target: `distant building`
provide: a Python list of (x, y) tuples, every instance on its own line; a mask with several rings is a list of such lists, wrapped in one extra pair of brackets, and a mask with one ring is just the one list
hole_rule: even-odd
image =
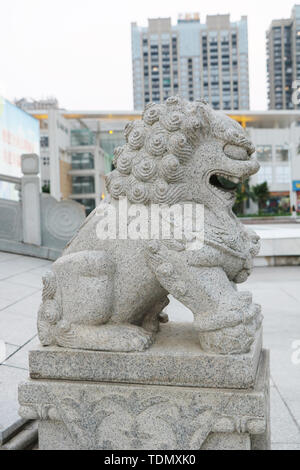
[(207, 16), (206, 24), (201, 24), (198, 14), (180, 16), (176, 25), (171, 25), (171, 18), (148, 19), (148, 27), (139, 27), (136, 23), (132, 23), (131, 29), (132, 35), (132, 56), (133, 78), (134, 109), (141, 110), (149, 102), (163, 102), (170, 96), (178, 94), (184, 98), (192, 101), (203, 97), (216, 109), (249, 109), (248, 39), (247, 24), (247, 17), (242, 16), (240, 21), (230, 23), (230, 15), (217, 15)]
[[(12, 104), (0, 96), (0, 174), (11, 177), (19, 177), (22, 175), (21, 166), (21, 155), (24, 153), (35, 153), (39, 154), (40, 148), (40, 139), (39, 122), (30, 115)], [(5, 199), (18, 200), (19, 196), (13, 184), (2, 180), (0, 183), (0, 199)]]
[[(262, 111), (260, 112), (250, 111), (244, 113), (238, 112), (231, 115), (231, 116), (245, 126), (250, 138), (253, 142), (256, 148), (256, 154), (261, 167), (258, 173), (250, 178), (250, 185), (260, 184), (267, 181), (270, 193), (270, 197), (267, 202), (266, 211), (271, 214), (279, 210), (287, 213), (294, 204), (300, 213), (300, 111)], [(247, 213), (254, 213), (251, 203)]]
[[(40, 121), (41, 137), (41, 159), (46, 168), (42, 169), (42, 174), (48, 171), (51, 192), (57, 199), (68, 198), (75, 200), (85, 205), (88, 214), (101, 200), (106, 193), (104, 176), (112, 170), (113, 149), (125, 143), (124, 128), (127, 122), (141, 118), (141, 111), (84, 111), (50, 110), (46, 112), (42, 110), (32, 111), (32, 115)], [(270, 198), (267, 204), (267, 209), (270, 213), (275, 212), (279, 207), (289, 211), (290, 204), (297, 206), (300, 213), (300, 111), (295, 110), (287, 111), (264, 111), (258, 112), (252, 111), (230, 110), (225, 113), (237, 121), (243, 126), (256, 147), (257, 155), (261, 168), (259, 172), (251, 178), (250, 184), (254, 185), (267, 181), (270, 192)], [(248, 213), (255, 212), (256, 208), (250, 204), (247, 208)]]
[(34, 109), (28, 112), (39, 121), (40, 133), (40, 152), (42, 185), (45, 189), (49, 188), (51, 195), (58, 200), (65, 199), (72, 199), (84, 205), (88, 214), (99, 204), (105, 193), (105, 184), (104, 177), (112, 168), (113, 151), (115, 147), (125, 142), (123, 131), (125, 123), (129, 119), (133, 118), (133, 114), (121, 113), (120, 120), (109, 112), (86, 112), (68, 111), (60, 109)]
[(54, 96), (49, 98), (39, 100), (24, 98), (15, 101), (16, 106), (36, 117), (39, 121), (40, 133), (40, 168), (41, 182), (43, 190), (48, 191), (58, 200), (68, 198), (72, 191), (72, 180), (69, 172), (71, 169), (71, 157), (67, 151), (70, 146), (71, 132), (70, 122), (65, 119), (61, 113), (58, 101)]
[(295, 5), (292, 11), (291, 18), (287, 19), (273, 20), (266, 34), (267, 40), (267, 60), (268, 82), (268, 103), (269, 109), (290, 109), (299, 108), (299, 105), (293, 104), (292, 95), (294, 91), (293, 86), (293, 81), (300, 79), (300, 5)]

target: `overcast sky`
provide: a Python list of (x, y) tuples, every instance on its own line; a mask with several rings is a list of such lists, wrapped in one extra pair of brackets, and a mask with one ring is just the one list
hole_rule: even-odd
[(146, 25), (149, 17), (171, 17), (174, 24), (179, 13), (190, 12), (199, 12), (201, 21), (204, 22), (207, 14), (230, 13), (233, 21), (238, 20), (241, 15), (248, 15), (250, 84), (251, 110), (267, 109), (266, 57), (265, 33), (272, 19), (289, 17), (295, 1), (285, 0), (208, 0), (204, 1), (192, 0), (0, 0), (0, 90), (9, 99), (19, 98), (24, 96), (36, 98), (46, 97), (50, 95), (57, 97), (61, 106), (70, 109), (133, 109), (132, 87), (130, 22), (136, 21), (141, 25)]

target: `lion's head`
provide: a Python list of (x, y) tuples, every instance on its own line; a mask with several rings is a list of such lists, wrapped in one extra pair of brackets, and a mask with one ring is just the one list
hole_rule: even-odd
[(114, 164), (116, 168), (107, 176), (106, 183), (109, 194), (115, 199), (126, 196), (130, 202), (142, 204), (173, 204), (190, 201), (205, 204), (208, 208), (220, 204), (231, 209), (235, 200), (235, 194), (238, 183), (258, 171), (259, 165), (253, 154), (255, 150), (242, 127), (236, 122), (222, 113), (215, 111), (204, 101), (188, 102), (178, 97), (169, 97), (164, 105), (151, 103), (146, 107), (141, 120), (128, 123), (125, 128), (126, 145), (115, 149)]

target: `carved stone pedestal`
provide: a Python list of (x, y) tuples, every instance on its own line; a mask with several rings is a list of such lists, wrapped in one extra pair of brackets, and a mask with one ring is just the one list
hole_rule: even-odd
[(163, 325), (156, 343), (147, 352), (119, 353), (67, 350), (57, 347), (42, 348), (30, 353), (30, 380), (19, 387), (20, 414), (25, 418), (39, 420), (39, 449), (152, 449), (156, 450), (221, 449), (266, 449), (270, 447), (269, 424), (269, 360), (267, 351), (261, 351), (261, 333), (257, 334), (256, 340), (249, 354), (232, 356), (220, 356), (201, 352), (195, 331), (192, 324), (180, 325)]

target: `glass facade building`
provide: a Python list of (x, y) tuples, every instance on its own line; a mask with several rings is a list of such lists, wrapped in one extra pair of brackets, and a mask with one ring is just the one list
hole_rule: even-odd
[(247, 17), (243, 17), (237, 22), (230, 22), (230, 15), (217, 15), (207, 16), (206, 24), (200, 23), (199, 14), (180, 16), (176, 25), (171, 25), (171, 18), (148, 19), (148, 27), (139, 27), (136, 23), (132, 23), (132, 48), (134, 109), (139, 110), (143, 109), (148, 102), (164, 102), (169, 96), (178, 94), (189, 101), (204, 98), (216, 109), (249, 109), (248, 41), (247, 22)]
[[(101, 146), (100, 132), (97, 125), (90, 129), (85, 123), (85, 128), (71, 129), (70, 145), (68, 151), (71, 156), (71, 170), (68, 172), (72, 179), (71, 193), (70, 197), (85, 206), (87, 216), (93, 210), (100, 201), (104, 192), (104, 182), (103, 178), (105, 174), (109, 172), (111, 167), (111, 158), (105, 152)], [(80, 124), (83, 125), (83, 120)]]
[(105, 156), (104, 162), (105, 168), (105, 174), (109, 173), (112, 169), (112, 162), (114, 155), (114, 150), (116, 147), (124, 145), (126, 141), (125, 140), (123, 128), (118, 130), (104, 130), (100, 132), (100, 145), (104, 152)]

